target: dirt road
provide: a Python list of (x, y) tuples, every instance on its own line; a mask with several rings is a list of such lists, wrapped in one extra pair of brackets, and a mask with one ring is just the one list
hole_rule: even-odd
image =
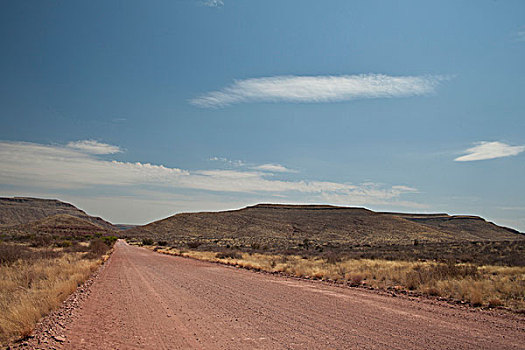
[(61, 347), (68, 349), (311, 349), (348, 349), (353, 348), (384, 349), (525, 349), (525, 318), (517, 316), (504, 316), (427, 302), (396, 298), (361, 289), (343, 288), (314, 282), (297, 280), (253, 272), (177, 257), (158, 254), (142, 248), (133, 247), (119, 241), (110, 260), (92, 286), (89, 296), (73, 316), (66, 329)]

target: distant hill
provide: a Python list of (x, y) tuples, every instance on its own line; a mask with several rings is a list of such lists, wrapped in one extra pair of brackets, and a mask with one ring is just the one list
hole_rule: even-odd
[(449, 233), (464, 240), (482, 241), (485, 240), (493, 241), (498, 240), (512, 240), (518, 238), (525, 238), (525, 235), (514, 229), (501, 226), (499, 226), (480, 217), (468, 215), (450, 215), (441, 213), (439, 214), (417, 214), (395, 213), (382, 213), (393, 215), (421, 224), (434, 228), (443, 232)]
[(359, 245), (412, 244), (416, 241), (421, 242), (493, 241), (522, 240), (525, 236), (516, 231), (498, 226), (476, 217), (457, 217), (444, 214), (431, 215), (380, 213), (362, 208), (341, 207), (322, 205), (286, 205), (261, 204), (237, 210), (218, 212), (187, 213), (177, 214), (165, 219), (125, 231), (127, 237), (152, 238), (159, 240), (189, 240), (193, 239), (216, 240), (233, 239), (245, 242), (294, 242), (299, 244), (305, 240), (341, 245)]
[(85, 220), (105, 229), (110, 230), (116, 229), (111, 223), (106, 221), (99, 217), (94, 217), (89, 215), (83, 211), (68, 203), (62, 202), (58, 200), (20, 197), (13, 198), (0, 198), (0, 228), (10, 226), (16, 226), (22, 224), (26, 224), (52, 216), (57, 215), (65, 214)]
[(30, 222), (30, 223), (11, 226), (4, 228), (6, 233), (15, 234), (22, 234), (49, 235), (63, 237), (72, 237), (91, 236), (97, 234), (108, 235), (115, 234), (115, 231), (98, 225), (90, 221), (74, 216), (67, 214), (59, 214), (47, 217), (42, 219)]

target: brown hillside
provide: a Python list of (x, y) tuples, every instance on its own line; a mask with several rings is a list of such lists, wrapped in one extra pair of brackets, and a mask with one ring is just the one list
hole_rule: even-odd
[(438, 227), (413, 221), (390, 213), (383, 214), (362, 208), (337, 207), (333, 206), (283, 205), (262, 204), (238, 210), (219, 212), (188, 213), (178, 214), (168, 218), (126, 231), (128, 237), (150, 237), (158, 240), (219, 239), (239, 239), (244, 242), (260, 242), (265, 243), (269, 240), (275, 242), (302, 242), (306, 239), (321, 242), (336, 244), (371, 244), (375, 245), (390, 244), (411, 244), (416, 240), (423, 242), (442, 242), (484, 240), (508, 240), (518, 239), (522, 237), (498, 226), (481, 221), (482, 225), (490, 225), (493, 230), (489, 237), (484, 230), (481, 236), (466, 230), (451, 229), (445, 230)]
[(480, 217), (467, 215), (456, 215), (452, 216), (447, 214), (416, 214), (394, 213), (383, 213), (397, 216), (417, 223), (425, 225), (450, 234), (456, 237), (463, 239), (477, 241), (482, 241), (487, 240), (491, 241), (514, 240), (517, 238), (525, 238), (520, 232), (510, 228), (499, 226)]
[(57, 236), (66, 238), (88, 236), (92, 236), (97, 234), (108, 235), (114, 235), (115, 231), (107, 229), (91, 222), (68, 214), (58, 214), (31, 222), (27, 224), (16, 225), (2, 228), (2, 231), (7, 234), (14, 236), (25, 235), (44, 235)]
[(193, 239), (214, 240), (232, 239), (242, 242), (278, 243), (283, 242), (302, 242), (306, 239), (317, 242), (341, 245), (352, 244), (357, 245), (412, 244), (416, 240), (420, 242), (494, 241), (523, 239), (525, 236), (475, 217), (452, 217), (445, 214), (430, 215), (379, 213), (363, 208), (340, 207), (320, 205), (284, 205), (261, 204), (234, 211), (191, 213), (177, 214), (168, 218), (126, 231), (127, 237), (153, 238), (159, 240), (180, 240), (185, 241)]
[(112, 224), (98, 217), (90, 216), (83, 211), (68, 203), (62, 202), (58, 200), (31, 198), (15, 197), (13, 198), (0, 198), (0, 227), (4, 226), (12, 226), (29, 223), (35, 221), (48, 217), (60, 214), (66, 214), (83, 219), (109, 230), (116, 229)]

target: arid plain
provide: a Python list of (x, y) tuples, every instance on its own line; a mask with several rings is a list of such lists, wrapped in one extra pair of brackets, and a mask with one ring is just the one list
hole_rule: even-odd
[(373, 212), (367, 209), (324, 206), (261, 205), (228, 212), (180, 214), (142, 227), (116, 226), (100, 218), (94, 218), (67, 203), (29, 198), (3, 198), (0, 203), (2, 270), (2, 291), (0, 324), (3, 342), (14, 348), (116, 349), (153, 348), (164, 349), (291, 348), (520, 349), (525, 342), (523, 234), (471, 216), (423, 215)]

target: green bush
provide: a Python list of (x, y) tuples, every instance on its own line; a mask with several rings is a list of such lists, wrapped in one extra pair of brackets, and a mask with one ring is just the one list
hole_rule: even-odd
[(101, 238), (104, 243), (109, 246), (112, 247), (117, 240), (118, 238), (115, 236), (104, 236)]
[(153, 245), (154, 243), (153, 239), (149, 238), (146, 238), (142, 239), (142, 244), (145, 245)]
[(61, 241), (54, 242), (57, 247), (67, 248), (72, 246), (72, 242), (69, 240), (63, 240)]

